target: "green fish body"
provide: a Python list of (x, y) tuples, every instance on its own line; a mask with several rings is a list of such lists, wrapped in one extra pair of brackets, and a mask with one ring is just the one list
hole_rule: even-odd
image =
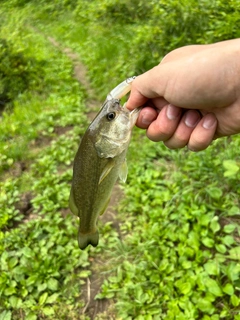
[(73, 213), (77, 215), (80, 219), (78, 238), (78, 242), (80, 249), (84, 249), (90, 244), (93, 246), (97, 246), (99, 239), (99, 235), (97, 227), (98, 216), (104, 213), (108, 205), (113, 187), (118, 177), (125, 182), (127, 175), (126, 155), (131, 136), (132, 129), (136, 122), (140, 109), (136, 109), (131, 112), (121, 106), (118, 99), (106, 100), (98, 114), (88, 128), (82, 139), (78, 150), (74, 160), (72, 185), (70, 197), (70, 208)]

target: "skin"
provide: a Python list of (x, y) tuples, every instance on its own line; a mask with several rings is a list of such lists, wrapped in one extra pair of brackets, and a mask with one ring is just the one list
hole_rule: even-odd
[(195, 45), (183, 47), (175, 50), (166, 55), (159, 65), (139, 76), (133, 81), (130, 96), (126, 106), (130, 110), (144, 105), (137, 122), (137, 126), (147, 130), (147, 136), (154, 141), (163, 141), (168, 148), (175, 149), (187, 146), (191, 151), (199, 151), (208, 147), (214, 139), (240, 133), (240, 39), (235, 39), (208, 45)]

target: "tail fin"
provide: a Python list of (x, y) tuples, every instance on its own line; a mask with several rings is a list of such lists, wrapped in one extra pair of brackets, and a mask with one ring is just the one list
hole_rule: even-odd
[(98, 245), (99, 239), (99, 233), (97, 229), (95, 232), (91, 233), (86, 233), (86, 234), (79, 231), (78, 236), (78, 242), (79, 248), (83, 250), (84, 249), (90, 244), (94, 247), (96, 247)]

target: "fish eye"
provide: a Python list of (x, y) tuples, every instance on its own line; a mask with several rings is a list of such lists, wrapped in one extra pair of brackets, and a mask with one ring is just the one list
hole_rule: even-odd
[(116, 113), (114, 112), (109, 112), (106, 116), (106, 117), (108, 121), (112, 121), (116, 116)]

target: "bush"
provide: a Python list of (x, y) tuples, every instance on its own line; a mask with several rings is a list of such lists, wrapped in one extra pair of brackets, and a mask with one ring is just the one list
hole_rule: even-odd
[(124, 23), (133, 24), (140, 21), (139, 20), (145, 21), (151, 18), (152, 3), (144, 2), (140, 2), (135, 0), (131, 1), (127, 0), (108, 0), (100, 3), (100, 2), (81, 0), (83, 1), (78, 1), (75, 12), (76, 16), (81, 17), (81, 19), (88, 20), (89, 22), (94, 21), (99, 23), (100, 20), (105, 25), (109, 23), (114, 24), (118, 23), (121, 24), (126, 24)]
[[(80, 49), (83, 61), (89, 68), (89, 74), (94, 86), (101, 92), (105, 93), (103, 84), (111, 80), (114, 84), (118, 83), (119, 79), (129, 75), (142, 73), (159, 63), (168, 52), (182, 46), (193, 44), (205, 44), (240, 37), (240, 6), (237, 0), (226, 2), (222, 0), (217, 0), (210, 2), (206, 0), (176, 0), (166, 1), (166, 0), (146, 2), (123, 0), (105, 0), (101, 2), (93, 1), (79, 0), (74, 13), (76, 20), (75, 30), (80, 25), (86, 28), (88, 35), (88, 39), (80, 44)], [(113, 55), (116, 61), (111, 65)], [(83, 54), (88, 51), (88, 55)]]
[(196, 0), (168, 1), (162, 1), (153, 1), (152, 4), (151, 18), (144, 23), (139, 25), (136, 30), (136, 36), (132, 45), (132, 50), (136, 60), (136, 68), (138, 72), (142, 72), (154, 66), (170, 51), (178, 47), (193, 44), (204, 44), (240, 37), (239, 25), (240, 21), (240, 8), (239, 3), (235, 0), (229, 2), (217, 1), (210, 2), (205, 0), (197, 1)]
[(1, 60), (0, 69), (0, 105), (4, 105), (8, 102), (13, 101), (18, 95), (22, 93), (27, 89), (36, 89), (44, 75), (41, 66), (43, 62), (38, 61), (34, 58), (26, 56), (28, 55), (23, 51), (17, 51), (9, 41), (0, 38), (0, 62)]

